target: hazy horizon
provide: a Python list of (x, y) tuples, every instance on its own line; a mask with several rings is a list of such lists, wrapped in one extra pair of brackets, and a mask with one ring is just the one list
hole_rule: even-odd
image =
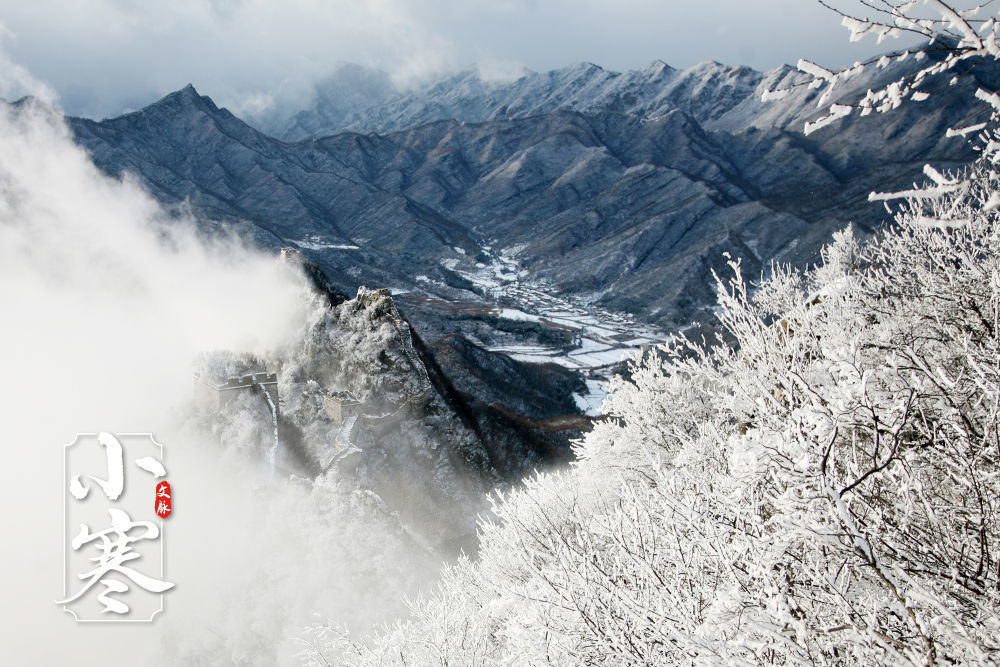
[[(260, 0), (220, 0), (152, 5), (116, 0), (93, 0), (83, 3), (54, 0), (42, 6), (0, 0), (0, 40), (11, 60), (48, 85), (57, 104), (66, 114), (100, 119), (138, 109), (189, 83), (239, 116), (254, 116), (278, 105), (306, 106), (315, 84), (345, 62), (386, 70), (400, 87), (476, 65), (501, 78), (525, 68), (541, 72), (587, 61), (614, 72), (639, 69), (658, 59), (680, 70), (708, 60), (766, 70), (806, 58), (834, 68), (901, 45), (868, 39), (853, 45), (835, 13), (810, 0), (763, 0), (753, 3), (719, 0), (710, 14), (699, 6), (650, 0), (603, 1), (530, 0), (472, 1), (455, 7), (440, 0), (366, 0), (362, 2), (303, 0), (277, 5)], [(30, 91), (14, 88), (2, 92), (15, 97)], [(856, 0), (838, 3), (845, 9), (856, 8)]]

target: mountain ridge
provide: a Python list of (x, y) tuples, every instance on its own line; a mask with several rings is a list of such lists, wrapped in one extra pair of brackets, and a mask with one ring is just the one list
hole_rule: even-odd
[[(649, 99), (703, 101), (704, 119), (675, 107), (651, 118), (610, 108), (590, 112), (561, 108), (529, 115), (472, 122), (437, 118), (385, 134), (344, 132), (289, 143), (261, 134), (189, 86), (138, 112), (107, 121), (69, 120), (77, 138), (102, 168), (111, 173), (132, 172), (164, 202), (186, 202), (209, 219), (241, 230), (265, 247), (296, 246), (326, 270), (338, 287), (349, 294), (360, 284), (378, 285), (455, 300), (483, 300), (466, 278), (500, 252), (519, 263), (529, 277), (563, 294), (675, 329), (709, 317), (714, 298), (712, 271), (724, 270), (723, 251), (735, 251), (751, 274), (765, 271), (774, 258), (805, 266), (833, 231), (853, 220), (863, 231), (875, 229), (886, 218), (883, 210), (867, 203), (868, 190), (907, 187), (926, 161), (947, 169), (967, 162), (973, 154), (962, 141), (944, 139), (945, 129), (974, 114), (967, 79), (942, 93), (949, 97), (930, 114), (919, 115), (914, 101), (887, 119), (852, 117), (807, 138), (793, 127), (816, 116), (815, 91), (797, 87), (783, 100), (764, 104), (758, 97), (762, 88), (800, 83), (802, 77), (786, 66), (766, 73), (709, 62), (680, 72), (661, 62), (649, 65), (639, 77), (662, 77), (667, 83), (644, 92)], [(626, 77), (585, 63), (545, 75), (584, 84)], [(848, 81), (845, 95), (899, 75), (910, 64), (901, 62)], [(510, 91), (529, 79), (524, 77), (499, 88)], [(419, 117), (429, 108), (425, 103), (406, 117)], [(465, 73), (479, 87), (482, 77)], [(431, 339), (454, 331), (439, 329)]]
[(430, 81), (412, 90), (388, 93), (383, 89), (364, 102), (353, 101), (345, 105), (332, 100), (334, 94), (343, 90), (345, 79), (357, 78), (360, 70), (365, 70), (369, 79), (386, 80), (384, 72), (351, 64), (343, 65), (330, 77), (316, 86), (314, 105), (287, 117), (262, 118), (258, 122), (259, 130), (284, 140), (292, 141), (349, 131), (384, 133), (443, 119), (473, 122), (530, 116), (562, 109), (574, 109), (581, 112), (614, 110), (651, 117), (682, 107), (670, 99), (655, 105), (658, 93), (649, 87), (681, 79), (684, 84), (705, 78), (706, 73), (735, 72), (744, 77), (752, 73), (760, 81), (766, 76), (745, 67), (729, 67), (716, 62), (706, 62), (684, 70), (676, 70), (661, 60), (655, 60), (642, 68), (623, 72), (607, 70), (593, 63), (581, 62), (544, 72), (525, 71), (523, 75), (509, 82), (490, 81), (475, 67)]

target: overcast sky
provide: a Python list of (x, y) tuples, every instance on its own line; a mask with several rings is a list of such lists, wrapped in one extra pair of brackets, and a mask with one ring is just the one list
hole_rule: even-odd
[(400, 83), (479, 62), (495, 72), (513, 71), (518, 65), (541, 71), (586, 60), (613, 70), (639, 68), (658, 58), (679, 69), (707, 60), (767, 69), (805, 57), (830, 66), (844, 65), (894, 45), (850, 44), (837, 16), (810, 0), (63, 0), (0, 0), (0, 22), (6, 27), (4, 46), (12, 60), (51, 85), (69, 114), (103, 117), (138, 108), (188, 83), (238, 113), (269, 105), (272, 100), (306, 97), (311, 84), (344, 60), (386, 68)]

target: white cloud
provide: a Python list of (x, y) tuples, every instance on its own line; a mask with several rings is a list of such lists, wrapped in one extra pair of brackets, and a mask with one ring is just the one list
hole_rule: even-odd
[[(190, 220), (167, 213), (136, 184), (104, 176), (74, 143), (60, 115), (39, 102), (0, 107), (0, 397), (3, 408), (3, 464), (0, 469), (0, 534), (4, 535), (0, 563), (6, 579), (0, 605), (0, 626), (13, 631), (4, 633), (4, 660), (10, 664), (104, 664), (120, 660), (149, 665), (166, 624), (129, 629), (77, 625), (54, 603), (63, 591), (61, 526), (63, 493), (62, 448), (79, 431), (152, 431), (167, 444), (167, 468), (178, 487), (187, 489), (190, 510), (198, 497), (207, 504), (234, 497), (227, 475), (212, 469), (211, 457), (172, 432), (174, 410), (191, 396), (191, 360), (198, 351), (220, 347), (251, 351), (266, 348), (285, 338), (298, 321), (300, 284), (272, 258), (252, 251), (231, 240), (201, 241)], [(193, 542), (222, 527), (206, 524), (219, 513), (205, 506), (184, 519), (188, 545), (168, 566), (180, 584), (170, 600), (181, 613), (198, 614), (199, 589), (214, 585), (208, 577), (218, 574)], [(19, 71), (19, 83), (38, 91), (34, 83)], [(228, 560), (240, 554), (221, 551)]]
[[(0, 569), (5, 576), (0, 605), (0, 627), (15, 630), (3, 636), (3, 664), (187, 664), (196, 658), (206, 664), (268, 664), (279, 654), (292, 663), (293, 639), (315, 611), (364, 628), (404, 611), (399, 596), (412, 590), (438, 565), (429, 555), (413, 554), (411, 543), (351, 504), (350, 487), (327, 480), (307, 490), (294, 483), (259, 489), (260, 479), (269, 479), (265, 461), (223, 455), (216, 439), (200, 432), (200, 418), (191, 412), (192, 362), (198, 353), (218, 349), (261, 354), (296, 339), (308, 330), (304, 281), (270, 255), (248, 248), (218, 229), (207, 239), (182, 211), (165, 210), (135, 182), (105, 176), (74, 143), (62, 115), (39, 101), (0, 106), (0, 399), (4, 454), (0, 472)], [(165, 465), (175, 505), (164, 536), (168, 580), (177, 584), (166, 595), (166, 611), (151, 624), (77, 624), (54, 602), (65, 594), (62, 555), (68, 547), (62, 528), (64, 490), (63, 447), (78, 432), (152, 432), (166, 447)], [(42, 89), (21, 69), (19, 82), (32, 90)], [(231, 450), (250, 445), (234, 435)]]
[(719, 0), (709, 5), (655, 0), (471, 0), (459, 3), (440, 0), (240, 0), (141, 2), (134, 0), (52, 0), (42, 3), (0, 0), (0, 17), (16, 37), (9, 45), (14, 57), (51, 84), (70, 113), (103, 116), (143, 105), (190, 82), (222, 104), (236, 106), (271, 95), (275, 100), (306, 100), (312, 84), (344, 61), (377, 66), (390, 72), (402, 84), (437, 72), (486, 61), (522, 64), (538, 71), (588, 60), (612, 69), (637, 68), (659, 58), (678, 68), (711, 59), (766, 68), (805, 57), (834, 66), (855, 60), (877, 49), (849, 44), (836, 16), (809, 0)]
[(16, 100), (24, 96), (32, 96), (47, 104), (52, 105), (56, 103), (58, 95), (49, 85), (35, 78), (21, 65), (12, 61), (2, 47), (13, 38), (12, 33), (0, 24), (0, 98), (11, 101)]
[(243, 98), (227, 105), (230, 110), (238, 116), (245, 117), (249, 117), (258, 116), (274, 109), (276, 104), (274, 95), (261, 92), (249, 94)]
[(251, 95), (302, 94), (317, 79), (330, 72), (339, 61), (370, 63), (386, 68), (401, 80), (439, 70), (454, 59), (453, 47), (402, 0), (292, 0), (280, 3), (261, 0), (206, 3), (191, 0), (167, 3), (146, 3), (100, 0), (85, 3), (59, 0), (42, 5), (5, 1), (0, 3), (1, 19), (17, 37), (10, 46), (13, 56), (60, 91), (69, 112), (100, 116), (118, 113), (122, 107), (136, 107), (189, 82), (224, 103), (235, 103)]
[(506, 83), (515, 81), (526, 73), (526, 68), (518, 62), (501, 60), (488, 55), (486, 55), (477, 61), (476, 65), (480, 78), (485, 82)]

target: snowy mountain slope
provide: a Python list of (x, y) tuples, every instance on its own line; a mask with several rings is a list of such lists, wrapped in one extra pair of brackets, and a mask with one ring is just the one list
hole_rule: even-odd
[[(465, 230), (404, 195), (381, 188), (338, 157), (317, 146), (290, 146), (264, 136), (202, 96), (189, 86), (138, 112), (100, 123), (82, 120), (71, 121), (78, 140), (90, 150), (96, 162), (108, 171), (133, 173), (166, 202), (186, 201), (210, 219), (246, 225), (254, 238), (265, 246), (278, 247), (296, 239), (303, 248), (326, 255), (350, 253), (357, 264), (376, 267), (365, 277), (374, 284), (392, 284), (392, 276), (382, 272), (378, 254), (408, 252), (416, 258), (435, 255), (446, 247), (476, 247)], [(348, 286), (354, 281), (341, 273), (342, 265), (332, 264), (332, 278)], [(359, 144), (357, 150), (364, 154), (365, 148)]]
[[(517, 402), (539, 385), (565, 397), (584, 394), (578, 382), (554, 372), (542, 377), (510, 366), (489, 339), (491, 327), (558, 346), (586, 346), (582, 336), (557, 323), (533, 322), (514, 331), (496, 310), (534, 315), (525, 304), (500, 301), (475, 276), (494, 265), (499, 283), (523, 283), (574, 302), (613, 309), (672, 330), (711, 320), (716, 297), (712, 271), (724, 269), (727, 253), (742, 261), (745, 275), (758, 276), (776, 259), (803, 266), (816, 260), (819, 246), (850, 220), (864, 233), (883, 222), (885, 210), (866, 201), (870, 190), (906, 188), (927, 161), (942, 169), (967, 163), (974, 154), (963, 141), (944, 139), (946, 129), (977, 118), (969, 79), (941, 89), (932, 109), (913, 102), (887, 118), (851, 117), (804, 137), (797, 124), (814, 112), (813, 91), (799, 89), (768, 108), (746, 94), (768, 84), (762, 75), (710, 65), (697, 76), (658, 68), (664, 83), (647, 96), (685, 93), (689, 105), (652, 117), (610, 109), (586, 112), (563, 109), (474, 123), (440, 119), (382, 135), (346, 132), (290, 144), (261, 134), (189, 86), (136, 113), (104, 121), (68, 120), (77, 140), (107, 173), (133, 175), (166, 204), (193, 208), (206, 222), (205, 233), (236, 231), (271, 249), (292, 245), (324, 272), (327, 288), (354, 295), (360, 285), (389, 288), (403, 296), (402, 319), (414, 325), (408, 343), (434, 388), (432, 402), (448, 441), (461, 445), (445, 457), (430, 445), (414, 450), (380, 450), (385, 457), (370, 466), (372, 487), (380, 487), (380, 470), (427, 463), (433, 469), (455, 458), (469, 461), (490, 480), (513, 479), (536, 463), (564, 459), (567, 436), (586, 427), (581, 419), (551, 423), (569, 403), (549, 405), (543, 414)], [(380, 367), (376, 360), (359, 358), (352, 392), (393, 395), (393, 369)], [(607, 91), (612, 77), (598, 68), (582, 67), (567, 75), (590, 100)], [(384, 314), (389, 295), (364, 291), (365, 299), (330, 299), (337, 308)], [(448, 543), (469, 533), (440, 527), (433, 539)], [(888, 69), (850, 82), (856, 88), (875, 83)], [(417, 437), (422, 426), (391, 433), (396, 440)], [(460, 491), (465, 480), (442, 481), (442, 487)], [(394, 499), (389, 488), (386, 501), (405, 505), (405, 493)], [(569, 83), (550, 94), (565, 101)], [(512, 378), (512, 387), (501, 388), (500, 376)], [(446, 337), (460, 331), (468, 340)]]
[[(815, 106), (820, 94), (806, 86), (797, 89), (778, 103), (761, 101), (765, 91), (791, 87), (808, 79), (800, 71), (785, 65), (766, 72), (709, 61), (680, 71), (659, 60), (641, 69), (618, 73), (586, 62), (542, 73), (527, 70), (515, 81), (497, 81), (486, 78), (475, 67), (401, 92), (393, 89), (385, 72), (356, 65), (341, 65), (331, 77), (316, 86), (313, 104), (287, 118), (278, 115), (250, 122), (264, 132), (289, 141), (348, 132), (386, 134), (441, 120), (477, 123), (493, 120), (530, 117), (567, 109), (585, 114), (615, 112), (650, 120), (680, 110), (692, 116), (706, 129), (737, 133), (752, 127), (800, 130), (806, 121), (820, 113)], [(842, 93), (856, 97), (904, 76), (918, 65), (917, 55), (901, 59), (889, 59), (881, 67), (867, 70), (841, 84)], [(991, 78), (990, 71), (976, 72), (977, 78)]]
[[(755, 91), (762, 75), (747, 68), (729, 68), (717, 63), (706, 63), (680, 72), (657, 60), (642, 69), (619, 74), (590, 63), (581, 63), (543, 73), (527, 71), (514, 82), (498, 82), (483, 78), (478, 69), (471, 69), (392, 96), (370, 95), (366, 99), (372, 103), (364, 108), (358, 104), (346, 105), (338, 93), (343, 90), (339, 78), (316, 86), (317, 97), (311, 107), (296, 114), (288, 121), (271, 120), (260, 128), (288, 141), (347, 131), (386, 133), (444, 119), (474, 122), (507, 118), (521, 118), (565, 109), (588, 113), (610, 111), (651, 118), (680, 108), (706, 120), (717, 118)], [(382, 81), (386, 76), (377, 70), (368, 70), (366, 81)], [(361, 72), (353, 65), (351, 75), (358, 76)]]
[(325, 134), (327, 128), (342, 126), (348, 119), (373, 107), (386, 103), (398, 94), (389, 77), (385, 72), (350, 63), (344, 63), (337, 67), (333, 73), (319, 82), (314, 88), (315, 96), (311, 109), (312, 113), (285, 109), (284, 105), (257, 118), (247, 119), (250, 124), (260, 128), (273, 135), (288, 139), (294, 139)]
[[(203, 354), (195, 366), (200, 375), (218, 381), (266, 369), (279, 369), (274, 397), (280, 406), (277, 422), (258, 392), (242, 393), (232, 400), (193, 411), (194, 419), (216, 435), (228, 454), (253, 461), (270, 462), (280, 474), (311, 478), (330, 474), (347, 487), (374, 494), (373, 498), (426, 548), (443, 555), (475, 551), (476, 516), (488, 512), (486, 498), (490, 491), (515, 483), (531, 471), (570, 459), (568, 437), (579, 437), (592, 423), (577, 408), (571, 393), (583, 390), (583, 382), (567, 369), (518, 362), (452, 337), (427, 346), (399, 312), (387, 290), (359, 289), (353, 299), (327, 293), (320, 273), (297, 253), (285, 251), (281, 261), (312, 272), (311, 289), (302, 292), (304, 318), (301, 327), (280, 346), (260, 358), (219, 351)], [(330, 414), (327, 396), (347, 394), (354, 403), (346, 414)]]
[[(966, 162), (972, 154), (961, 140), (945, 140), (944, 131), (971, 114), (967, 81), (944, 90), (932, 114), (903, 110), (885, 122), (853, 117), (809, 136), (779, 127), (802, 117), (814, 91), (799, 90), (769, 107), (753, 100), (768, 78), (751, 71), (711, 65), (681, 74), (660, 66), (637, 73), (647, 97), (685, 94), (691, 110), (702, 109), (707, 121), (677, 109), (652, 119), (614, 111), (587, 113), (565, 110), (480, 123), (439, 121), (384, 135), (346, 133), (292, 144), (274, 140), (249, 127), (189, 87), (137, 113), (101, 122), (72, 120), (73, 131), (101, 167), (112, 173), (133, 172), (164, 201), (187, 201), (207, 217), (242, 228), (265, 246), (298, 245), (349, 294), (361, 283), (475, 300), (474, 289), (448, 268), (472, 270), (492, 252), (510, 252), (532, 279), (546, 281), (555, 289), (674, 328), (691, 322), (713, 301), (711, 269), (721, 266), (723, 250), (741, 255), (750, 274), (763, 270), (775, 258), (801, 263), (812, 261), (821, 242), (851, 219), (867, 228), (881, 223), (885, 212), (865, 201), (870, 188), (906, 187), (927, 160), (943, 167)], [(617, 78), (596, 67), (577, 67), (554, 74), (549, 98), (563, 100), (572, 83), (591, 100)], [(710, 129), (742, 118), (738, 133)], [(524, 79), (521, 92), (528, 101), (531, 80)], [(758, 106), (770, 115), (755, 116)]]

